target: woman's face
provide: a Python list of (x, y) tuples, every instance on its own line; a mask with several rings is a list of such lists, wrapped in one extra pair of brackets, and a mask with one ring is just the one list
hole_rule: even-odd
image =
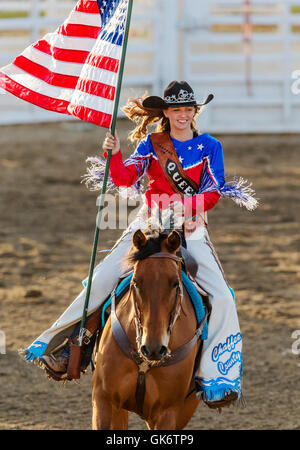
[(186, 107), (170, 107), (163, 111), (165, 116), (169, 119), (170, 123), (171, 130), (183, 131), (187, 129), (191, 129), (191, 125), (195, 114), (195, 106), (188, 106)]

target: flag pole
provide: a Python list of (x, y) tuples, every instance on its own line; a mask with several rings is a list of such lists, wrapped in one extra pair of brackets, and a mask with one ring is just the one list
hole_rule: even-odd
[[(78, 345), (82, 346), (85, 329), (85, 325), (88, 309), (93, 274), (96, 256), (100, 230), (99, 228), (101, 221), (102, 213), (106, 191), (111, 157), (111, 150), (108, 150), (102, 189), (100, 196), (100, 201), (97, 218), (92, 253), (90, 261), (90, 265), (85, 301), (80, 325), (80, 329), (78, 341)], [(117, 117), (124, 70), (130, 25), (133, 5), (133, 0), (129, 0), (127, 17), (124, 35), (124, 38), (121, 57), (116, 95), (110, 130), (111, 133), (114, 137), (116, 126)]]

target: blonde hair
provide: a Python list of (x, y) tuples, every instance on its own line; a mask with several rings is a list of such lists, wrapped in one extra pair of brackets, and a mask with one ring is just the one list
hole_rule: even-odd
[[(143, 139), (147, 136), (148, 132), (148, 127), (156, 123), (157, 123), (156, 132), (170, 131), (170, 123), (168, 118), (164, 114), (162, 109), (151, 108), (147, 108), (143, 107), (142, 102), (147, 96), (145, 93), (142, 97), (138, 98), (129, 98), (126, 105), (122, 109), (126, 115), (129, 119), (137, 124), (133, 131), (129, 134), (128, 139), (132, 142), (139, 141)], [(195, 105), (195, 113), (191, 127), (193, 131), (197, 131), (196, 126), (196, 120), (197, 115), (201, 112), (201, 107)]]

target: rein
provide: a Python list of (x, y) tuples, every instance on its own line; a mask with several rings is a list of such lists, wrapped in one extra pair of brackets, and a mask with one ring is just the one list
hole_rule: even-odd
[[(145, 392), (145, 375), (147, 371), (153, 367), (163, 367), (175, 364), (187, 357), (190, 352), (200, 337), (208, 316), (208, 312), (205, 307), (205, 316), (196, 330), (194, 335), (189, 341), (165, 356), (160, 360), (156, 362), (150, 361), (141, 356), (140, 352), (133, 347), (126, 334), (116, 314), (116, 307), (115, 305), (116, 297), (114, 289), (111, 295), (111, 324), (112, 332), (119, 346), (126, 356), (136, 363), (139, 369), (136, 392), (136, 399), (139, 416), (143, 419), (143, 407)], [(182, 259), (175, 255), (163, 252), (159, 252), (149, 256), (149, 258), (168, 258), (177, 262), (179, 269), (179, 294), (180, 300), (177, 307), (177, 302), (176, 300), (174, 309), (171, 314), (171, 318), (168, 330), (170, 334), (174, 325), (180, 314), (183, 296), (183, 290), (181, 272), (181, 267)], [(135, 319), (138, 347), (141, 341), (141, 323), (139, 317), (135, 316)], [(130, 289), (134, 286), (131, 284)]]
[[(181, 258), (175, 255), (163, 252), (159, 252), (149, 256), (148, 258), (168, 258), (173, 260), (178, 263), (179, 269), (179, 284), (177, 289), (175, 305), (170, 315), (170, 322), (168, 328), (168, 333), (170, 336), (174, 325), (180, 314), (182, 306), (183, 292), (181, 272), (182, 260)], [(134, 301), (135, 310), (136, 314), (134, 319), (136, 327), (136, 332), (137, 336), (136, 341), (139, 349), (141, 345), (142, 333), (142, 327), (140, 319), (139, 311), (138, 311)], [(169, 358), (168, 354), (159, 361), (159, 365), (161, 365), (165, 358)], [(147, 362), (147, 359), (142, 356), (140, 357)], [(153, 364), (151, 361), (151, 366), (157, 366), (157, 364)], [(132, 282), (130, 289), (135, 286)], [(179, 302), (176, 300), (179, 296)]]

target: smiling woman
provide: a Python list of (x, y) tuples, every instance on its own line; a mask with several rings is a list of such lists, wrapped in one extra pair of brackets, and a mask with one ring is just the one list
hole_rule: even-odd
[[(197, 104), (191, 87), (185, 82), (179, 83), (173, 80), (169, 85), (165, 91), (165, 97), (166, 101), (156, 96), (144, 97), (140, 99), (129, 99), (123, 110), (129, 119), (138, 123), (138, 125), (130, 134), (131, 141), (141, 140), (147, 136), (147, 127), (158, 122), (157, 132), (167, 131), (170, 132), (171, 127), (169, 115), (181, 114), (182, 111), (190, 111), (190, 118), (188, 123), (181, 125), (178, 131), (182, 131), (182, 126), (185, 130), (185, 134), (189, 135), (189, 139), (193, 137), (192, 133), (196, 133), (196, 118), (201, 111), (202, 107), (208, 103), (214, 98), (211, 93), (202, 104)], [(175, 97), (177, 103), (171, 104)], [(175, 126), (172, 131), (173, 135), (176, 131)], [(186, 140), (181, 134), (181, 140)]]

